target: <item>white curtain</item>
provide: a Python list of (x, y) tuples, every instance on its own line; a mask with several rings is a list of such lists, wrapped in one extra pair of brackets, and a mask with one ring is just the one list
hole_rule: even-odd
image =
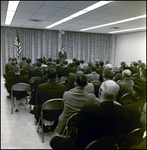
[(119, 67), (120, 65), (120, 61), (123, 60), (129, 65), (130, 65), (131, 61), (143, 60), (141, 61), (145, 63), (146, 63), (146, 31), (141, 31), (139, 32), (129, 33), (117, 35), (112, 35), (112, 59), (111, 61), (113, 65)]

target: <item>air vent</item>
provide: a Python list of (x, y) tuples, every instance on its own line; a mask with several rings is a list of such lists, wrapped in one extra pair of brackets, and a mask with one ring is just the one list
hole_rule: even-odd
[(28, 21), (37, 22), (41, 22), (43, 20), (31, 19)]
[(120, 27), (111, 27), (113, 28), (109, 28), (112, 29), (120, 29)]

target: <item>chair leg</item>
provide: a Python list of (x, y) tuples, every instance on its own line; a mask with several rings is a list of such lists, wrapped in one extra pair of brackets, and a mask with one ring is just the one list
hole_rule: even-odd
[(43, 116), (41, 120), (42, 132), (42, 143), (44, 143), (44, 137), (43, 124)]
[(11, 114), (13, 114), (13, 107), (14, 101), (12, 95), (11, 97)]
[(39, 132), (39, 127), (41, 119), (39, 117), (39, 120), (37, 132)]

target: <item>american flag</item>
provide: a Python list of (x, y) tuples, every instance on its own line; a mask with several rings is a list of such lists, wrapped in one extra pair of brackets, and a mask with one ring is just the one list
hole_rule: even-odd
[(15, 39), (15, 43), (14, 43), (17, 48), (17, 56), (19, 59), (19, 56), (22, 50), (21, 45), (21, 44), (18, 32), (17, 33), (17, 37)]

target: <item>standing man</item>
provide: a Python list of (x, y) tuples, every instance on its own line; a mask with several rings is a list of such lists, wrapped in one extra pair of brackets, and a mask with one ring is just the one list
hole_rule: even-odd
[(64, 50), (64, 47), (62, 47), (60, 52), (59, 53), (59, 59), (61, 60), (65, 60), (67, 58), (67, 54)]

